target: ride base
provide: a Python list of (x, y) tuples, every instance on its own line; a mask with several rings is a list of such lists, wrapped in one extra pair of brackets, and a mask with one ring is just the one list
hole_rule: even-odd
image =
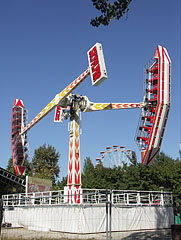
[(104, 239), (111, 234), (119, 239), (126, 236), (138, 236), (139, 233), (143, 232), (146, 234), (153, 232), (163, 231), (166, 229), (170, 231), (171, 226), (174, 222), (172, 194), (168, 192), (156, 192), (115, 190), (111, 191), (95, 189), (82, 189), (80, 205), (69, 201), (65, 202), (65, 195), (64, 191), (59, 191), (23, 194), (19, 194), (3, 195), (3, 201), (4, 213), (3, 222), (4, 226), (10, 226), (1, 230), (4, 238), (11, 235), (14, 239), (23, 233), (23, 239), (28, 239), (32, 234), (36, 234), (36, 238), (47, 237), (53, 237), (54, 239), (62, 237), (85, 239), (95, 238), (98, 239)]

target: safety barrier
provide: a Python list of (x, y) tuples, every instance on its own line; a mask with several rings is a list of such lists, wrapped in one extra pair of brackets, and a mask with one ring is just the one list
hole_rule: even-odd
[[(125, 206), (157, 206), (155, 205), (162, 206), (172, 206), (173, 202), (172, 194), (171, 192), (157, 191), (147, 191), (125, 190), (116, 190), (94, 189), (82, 189), (82, 204), (101, 204), (106, 203), (106, 196), (108, 195), (110, 199), (108, 200), (113, 204), (117, 204)], [(2, 198), (3, 203), (3, 207), (18, 206), (50, 205), (73, 204), (73, 203), (65, 201), (66, 197), (63, 190), (56, 191), (39, 192), (29, 193), (25, 193), (13, 194), (3, 195)]]
[[(171, 193), (162, 191), (152, 192), (154, 191), (116, 190), (94, 189), (82, 189), (82, 194), (77, 194), (81, 199), (81, 203), (76, 203), (72, 201), (67, 201), (67, 196), (63, 190), (56, 191), (14, 194), (6, 195), (3, 196), (3, 210), (4, 210), (2, 226), (2, 239), (42, 239), (50, 238), (59, 239), (67, 237), (71, 238), (76, 237), (80, 239), (92, 239), (92, 238), (109, 240), (114, 239), (122, 239), (124, 234), (128, 235), (144, 231), (155, 231), (159, 229), (170, 229), (174, 221), (173, 209), (172, 204), (173, 202)], [(145, 239), (151, 238), (146, 236)], [(71, 199), (75, 199), (72, 195)]]

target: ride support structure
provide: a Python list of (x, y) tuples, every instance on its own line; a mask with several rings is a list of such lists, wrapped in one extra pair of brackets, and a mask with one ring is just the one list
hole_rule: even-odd
[(80, 140), (79, 121), (79, 109), (80, 108), (76, 107), (71, 114), (70, 119), (70, 126), (69, 133), (70, 131), (69, 148), (69, 154), (68, 173), (68, 181), (67, 185), (64, 189), (64, 193), (66, 197), (65, 201), (67, 202), (71, 202), (78, 203), (82, 202), (82, 197), (81, 182), (80, 153)]
[(66, 119), (70, 118), (70, 126), (69, 133), (70, 131), (69, 150), (68, 176), (68, 181), (67, 185), (64, 189), (65, 197), (65, 202), (78, 203), (82, 202), (81, 192), (82, 194), (81, 183), (81, 171), (80, 166), (81, 168), (80, 159), (80, 133), (79, 129), (80, 117), (80, 112), (89, 112), (105, 110), (111, 110), (128, 109), (141, 107), (143, 103), (96, 103), (89, 101), (88, 96), (79, 96), (81, 95), (71, 93), (64, 102), (63, 107), (57, 106), (55, 112), (54, 118), (54, 122), (61, 122)]
[[(81, 195), (82, 191), (81, 186), (80, 149), (80, 142), (79, 123), (80, 121), (79, 112), (89, 112), (105, 110), (111, 110), (130, 109), (141, 108), (141, 119), (136, 140), (142, 152), (142, 163), (147, 165), (151, 163), (159, 151), (167, 119), (170, 106), (170, 77), (171, 61), (165, 48), (158, 46), (155, 56), (151, 64), (146, 69), (146, 87), (143, 102), (135, 103), (97, 103), (89, 101), (88, 97), (71, 93), (91, 74), (92, 85), (97, 86), (107, 78), (107, 74), (103, 55), (102, 46), (100, 43), (96, 43), (87, 53), (88, 57), (89, 67), (77, 78), (62, 91), (54, 97), (54, 98), (28, 125), (24, 124), (21, 124), (16, 132), (16, 138), (21, 138), (21, 142), (25, 141), (27, 132), (50, 112), (55, 108), (54, 122), (61, 122), (64, 120), (70, 119), (70, 132), (69, 151), (68, 174), (68, 180), (67, 185), (64, 190), (65, 194), (65, 201), (69, 203), (82, 203)], [(17, 146), (14, 140), (12, 143), (12, 151), (16, 152)], [(24, 158), (18, 162), (18, 167), (24, 167)], [(15, 162), (16, 158), (13, 154), (13, 165)], [(13, 108), (19, 106), (16, 102), (13, 107)], [(12, 129), (14, 125), (14, 121), (12, 117)], [(21, 148), (23, 149), (25, 145), (21, 144)], [(12, 139), (14, 138), (13, 131), (12, 133)], [(22, 174), (22, 172), (17, 172), (17, 174)], [(18, 102), (22, 100), (15, 100)]]

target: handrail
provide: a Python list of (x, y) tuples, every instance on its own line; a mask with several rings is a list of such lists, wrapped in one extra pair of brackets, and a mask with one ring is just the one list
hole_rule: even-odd
[[(82, 194), (82, 204), (102, 204), (106, 203), (107, 195), (111, 196), (110, 200), (112, 204), (131, 207), (130, 206), (173, 206), (173, 198), (171, 192), (155, 191), (147, 191), (125, 190), (117, 190), (95, 189), (83, 189)], [(66, 197), (63, 190), (59, 190), (57, 191), (38, 192), (30, 193), (22, 193), (3, 195), (2, 197), (3, 203), (3, 207), (12, 207), (24, 206), (47, 205), (52, 205), (73, 204), (65, 201)]]

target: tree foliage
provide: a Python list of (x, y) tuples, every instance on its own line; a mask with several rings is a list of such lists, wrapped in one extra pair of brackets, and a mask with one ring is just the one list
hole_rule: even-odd
[(59, 175), (60, 169), (58, 165), (59, 157), (60, 159), (60, 154), (57, 152), (56, 152), (55, 148), (50, 145), (46, 146), (46, 144), (43, 144), (45, 145), (39, 147), (39, 148), (34, 151), (34, 155), (32, 159), (32, 161), (33, 175), (37, 177), (48, 179), (52, 180), (54, 186)]
[(54, 190), (64, 190), (64, 187), (67, 186), (67, 182), (68, 180), (67, 175), (65, 178), (64, 176), (60, 182), (58, 179), (56, 186), (55, 185)]
[(133, 163), (129, 166), (125, 165), (123, 167), (105, 168), (103, 165), (94, 167), (90, 158), (85, 159), (83, 171), (82, 176), (82, 187), (85, 188), (113, 189), (120, 190), (136, 190), (159, 191), (163, 187), (164, 191), (168, 191), (173, 192), (177, 200), (181, 201), (181, 162), (177, 159), (176, 161), (170, 157), (166, 156), (164, 153), (160, 153), (157, 157), (154, 163), (150, 166), (146, 166), (139, 163), (135, 163), (135, 156), (131, 159)]
[[(54, 186), (59, 175), (60, 169), (58, 165), (59, 157), (60, 159), (60, 154), (57, 152), (56, 151), (54, 147), (50, 145), (46, 146), (46, 144), (43, 144), (45, 145), (39, 147), (39, 148), (34, 151), (34, 155), (31, 162), (28, 161), (28, 159), (25, 159), (25, 161), (24, 165), (26, 166), (26, 170), (25, 175), (38, 177), (52, 180)], [(6, 169), (11, 172), (11, 173), (16, 174), (13, 167), (13, 163), (12, 158), (10, 158)]]
[(95, 27), (101, 26), (99, 25), (102, 24), (106, 26), (109, 25), (110, 21), (112, 21), (114, 18), (118, 20), (126, 13), (130, 10), (129, 9), (128, 7), (130, 3), (133, 0), (118, 0), (111, 3), (111, 1), (105, 0), (92, 0), (92, 2), (96, 9), (100, 11), (101, 13), (101, 15), (91, 20), (90, 24)]
[(7, 165), (6, 170), (14, 174), (16, 174), (14, 168), (13, 167), (13, 163), (12, 156), (11, 159), (10, 157)]

